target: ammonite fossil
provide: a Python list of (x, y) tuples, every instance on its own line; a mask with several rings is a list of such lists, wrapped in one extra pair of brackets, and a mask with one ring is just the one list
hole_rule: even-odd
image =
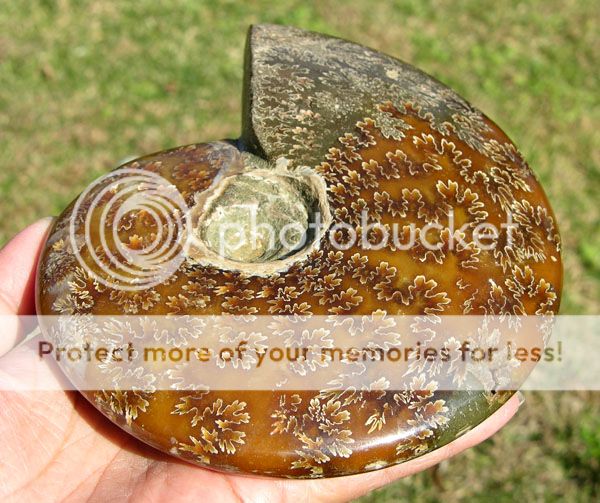
[[(538, 181), (509, 138), (488, 118), (447, 87), (413, 67), (381, 53), (344, 40), (282, 26), (252, 26), (247, 39), (241, 139), (188, 145), (139, 158), (117, 168), (71, 204), (55, 222), (39, 264), (38, 313), (72, 320), (76, 329), (47, 331), (56, 343), (90, 342), (101, 332), (97, 316), (112, 318), (107, 344), (126, 340), (132, 329), (120, 316), (136, 317), (153, 340), (180, 350), (211, 335), (205, 331), (162, 332), (152, 325), (154, 315), (166, 319), (228, 315), (258, 325), (260, 317), (299, 316), (301, 331), (278, 330), (289, 348), (317, 342), (330, 346), (338, 342), (331, 326), (307, 329), (310, 318), (342, 317), (350, 332), (369, 331), (374, 320), (397, 316), (496, 315), (503, 316), (550, 315), (558, 310), (562, 276), (559, 235), (552, 212)], [(234, 381), (219, 388), (185, 383), (186, 364), (161, 362), (131, 371), (138, 385), (124, 387), (107, 359), (78, 375), (108, 372), (115, 386), (81, 390), (100, 411), (132, 435), (172, 455), (215, 469), (299, 478), (344, 475), (385, 467), (420, 455), (448, 443), (489, 416), (509, 398), (510, 391), (438, 389), (435, 377), (416, 368), (409, 386), (400, 389), (379, 375), (362, 387), (339, 384), (321, 389), (278, 387), (251, 390), (241, 385), (253, 380), (248, 362), (240, 355)], [(277, 332), (271, 323), (260, 329), (219, 333), (218, 339), (235, 347), (241, 341), (257, 355), (265, 351), (264, 328)], [(291, 370), (306, 379), (324, 362), (297, 361)], [(252, 225), (261, 229), (251, 242), (241, 238)], [(497, 240), (495, 247), (482, 246), (480, 232)], [(412, 234), (437, 243), (431, 247), (419, 239), (404, 247)], [(268, 229), (285, 230), (285, 239), (272, 239)], [(391, 344), (379, 328), (373, 328), (383, 346)], [(510, 215), (512, 236), (502, 225)], [(69, 376), (79, 371), (64, 363)], [(388, 231), (397, 239), (381, 240)]]

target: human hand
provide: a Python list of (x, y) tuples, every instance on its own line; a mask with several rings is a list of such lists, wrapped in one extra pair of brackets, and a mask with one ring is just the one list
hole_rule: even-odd
[[(71, 391), (0, 391), (0, 501), (14, 501), (161, 501), (180, 502), (206, 500), (233, 501), (347, 501), (400, 478), (422, 471), (483, 441), (500, 429), (515, 413), (519, 405), (515, 395), (493, 415), (464, 435), (449, 444), (418, 458), (393, 467), (359, 475), (331, 479), (293, 480), (224, 474), (196, 467), (157, 451), (125, 433), (94, 409), (81, 394)], [(0, 315), (35, 315), (34, 289), (36, 264), (51, 219), (44, 219), (23, 230), (0, 251)], [(16, 322), (4, 325), (0, 345), (0, 358), (19, 343), (19, 326)]]

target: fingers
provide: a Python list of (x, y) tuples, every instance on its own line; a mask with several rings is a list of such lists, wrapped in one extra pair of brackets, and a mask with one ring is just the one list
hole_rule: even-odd
[(20, 332), (19, 319), (15, 316), (13, 320), (8, 315), (35, 315), (35, 278), (38, 258), (47, 232), (52, 221), (51, 216), (38, 221), (17, 234), (5, 247), (0, 250), (0, 313), (4, 318), (0, 340), (0, 357), (11, 349), (19, 342)]
[[(515, 395), (497, 411), (491, 416), (461, 437), (442, 447), (420, 457), (396, 466), (369, 473), (340, 478), (310, 481), (284, 481), (286, 498), (292, 501), (295, 494), (299, 496), (309, 494), (311, 495), (311, 501), (325, 501), (329, 502), (346, 501), (353, 499), (396, 480), (422, 471), (458, 454), (467, 449), (481, 443), (499, 430), (514, 416), (520, 405), (520, 397)], [(303, 487), (302, 484), (309, 484), (311, 488)]]

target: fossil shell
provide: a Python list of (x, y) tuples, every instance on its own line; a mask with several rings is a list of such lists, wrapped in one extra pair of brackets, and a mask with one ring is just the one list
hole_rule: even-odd
[[(241, 139), (189, 145), (139, 158), (118, 168), (104, 193), (99, 186), (64, 210), (51, 231), (40, 264), (38, 278), (38, 313), (51, 315), (319, 315), (370, 315), (377, 311), (391, 315), (548, 314), (558, 311), (562, 277), (559, 236), (552, 211), (539, 183), (509, 138), (489, 119), (447, 87), (413, 67), (381, 53), (344, 40), (282, 26), (258, 25), (249, 30), (246, 56)], [(181, 458), (216, 469), (288, 477), (314, 477), (350, 474), (385, 467), (417, 456), (445, 444), (486, 418), (508, 399), (511, 393), (463, 392), (432, 393), (403, 401), (391, 390), (359, 391), (349, 400), (348, 394), (313, 391), (223, 391), (176, 389), (169, 391), (84, 391), (88, 399), (111, 420), (141, 440)], [(148, 211), (112, 212), (108, 207), (129, 172), (148, 174), (147, 186), (157, 174), (178, 189), (169, 215), (181, 221), (176, 233), (196, 236), (195, 244), (140, 279), (110, 269), (114, 260), (101, 245), (101, 236), (110, 236), (104, 246), (114, 251), (116, 239), (142, 251), (162, 230)], [(447, 220), (450, 209), (456, 209), (457, 227), (465, 223), (467, 245), (449, 250), (447, 234), (441, 233), (442, 247), (433, 251), (417, 245), (403, 251), (391, 243), (381, 249), (334, 248), (328, 238), (335, 232), (338, 244), (348, 239), (347, 229), (361, 230), (360, 212), (366, 212), (369, 222), (425, 225)], [(298, 224), (291, 244), (261, 242), (257, 246), (220, 249), (218, 230), (223, 223), (245, 224), (237, 203), (253, 203), (259, 220), (281, 228), (290, 222)], [(472, 240), (472, 229), (483, 220), (499, 226), (510, 212), (519, 225), (510, 244), (502, 233), (494, 250), (481, 249)], [(323, 229), (300, 241), (314, 218)], [(91, 224), (91, 243), (85, 240), (86, 221)]]

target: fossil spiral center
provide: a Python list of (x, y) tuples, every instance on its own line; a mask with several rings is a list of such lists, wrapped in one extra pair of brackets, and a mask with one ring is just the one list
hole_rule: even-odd
[(314, 170), (306, 166), (291, 166), (288, 159), (281, 157), (272, 162), (245, 151), (241, 152), (228, 143), (220, 142), (218, 146), (220, 154), (219, 175), (207, 189), (195, 195), (195, 203), (190, 213), (192, 223), (190, 239), (185, 241), (191, 244), (186, 250), (187, 259), (195, 263), (232, 271), (240, 271), (250, 275), (263, 276), (286, 270), (294, 264), (305, 259), (308, 255), (321, 246), (321, 238), (332, 222), (325, 181)]
[(257, 172), (237, 175), (231, 179), (221, 194), (212, 203), (208, 209), (208, 214), (200, 230), (202, 238), (209, 249), (223, 257), (235, 261), (252, 263), (279, 260), (304, 247), (309, 239), (314, 222), (314, 199), (308, 186), (299, 178), (266, 172)]

